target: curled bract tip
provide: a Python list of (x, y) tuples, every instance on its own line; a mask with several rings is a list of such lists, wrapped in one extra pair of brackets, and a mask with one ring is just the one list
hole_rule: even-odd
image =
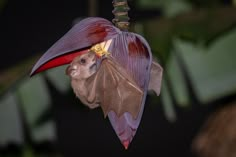
[(123, 145), (126, 150), (128, 149), (130, 143), (129, 140), (126, 140), (122, 142)]
[[(90, 17), (85, 19), (84, 19), (79, 22), (72, 27), (66, 34), (51, 46), (39, 59), (33, 67), (30, 76), (34, 75), (35, 74), (46, 70), (52, 68), (66, 64), (70, 63), (76, 55), (81, 55), (83, 53), (77, 53), (80, 52), (84, 52), (83, 50), (91, 48), (93, 45), (115, 38), (120, 32), (120, 30), (114, 26), (111, 22), (103, 18), (95, 17)], [(75, 52), (76, 54), (75, 56), (74, 54)]]

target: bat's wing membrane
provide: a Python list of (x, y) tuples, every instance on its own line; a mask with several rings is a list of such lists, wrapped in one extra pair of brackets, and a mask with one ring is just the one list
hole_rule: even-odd
[(100, 105), (103, 111), (105, 116), (107, 116), (108, 112), (113, 111), (117, 114), (118, 118), (126, 112), (130, 112), (134, 119), (136, 118), (140, 110), (142, 100), (143, 96), (143, 92), (138, 86), (135, 82), (127, 73), (125, 69), (116, 62), (110, 57), (108, 57), (103, 60), (99, 69), (95, 75), (96, 89), (96, 96), (100, 102)]

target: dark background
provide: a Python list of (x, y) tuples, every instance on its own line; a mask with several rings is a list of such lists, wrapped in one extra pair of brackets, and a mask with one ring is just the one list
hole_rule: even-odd
[[(232, 97), (225, 98), (224, 100), (217, 100), (207, 107), (203, 107), (198, 104), (193, 103), (191, 108), (181, 109), (176, 106), (176, 110), (178, 118), (177, 121), (172, 123), (166, 120), (163, 112), (162, 103), (154, 104), (152, 100), (154, 96), (148, 96), (146, 105), (140, 126), (128, 150), (125, 150), (116, 136), (108, 120), (103, 118), (102, 111), (98, 109), (91, 111), (78, 105), (78, 100), (75, 100), (72, 91), (66, 95), (61, 95), (48, 83), (51, 92), (51, 96), (56, 98), (52, 104), (58, 104), (53, 106), (52, 113), (56, 122), (58, 139), (56, 143), (55, 149), (61, 152), (65, 157), (82, 156), (151, 156), (167, 157), (174, 156), (188, 157), (195, 156), (191, 148), (191, 144), (194, 137), (201, 127), (207, 115), (215, 109), (222, 101), (226, 102), (232, 99)], [(56, 41), (66, 33), (71, 27), (73, 21), (77, 18), (88, 17), (88, 1), (84, 0), (59, 1), (53, 0), (9, 0), (6, 6), (1, 12), (0, 17), (1, 21), (0, 28), (0, 47), (2, 58), (0, 65), (0, 70), (5, 69), (25, 59), (44, 52)], [(112, 11), (112, 4), (105, 0), (99, 0), (98, 5), (98, 16), (106, 18), (110, 20), (113, 18)], [(132, 20), (138, 20), (144, 17), (158, 16), (159, 10), (153, 11), (153, 10), (143, 13), (132, 6), (130, 13)]]

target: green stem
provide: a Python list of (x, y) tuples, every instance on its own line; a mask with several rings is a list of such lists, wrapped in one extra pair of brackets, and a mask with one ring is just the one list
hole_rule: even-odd
[(130, 17), (129, 19), (128, 14), (129, 9), (130, 9), (128, 5), (127, 0), (113, 0), (113, 4), (114, 10), (111, 12), (113, 13), (115, 17), (112, 21), (116, 26), (117, 27), (121, 29), (122, 30), (127, 31), (129, 27), (129, 21)]

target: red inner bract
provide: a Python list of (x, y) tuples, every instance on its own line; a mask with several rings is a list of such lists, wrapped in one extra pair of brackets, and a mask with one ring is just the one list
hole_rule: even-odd
[(87, 52), (88, 52), (88, 49), (85, 50), (72, 52), (72, 53), (67, 54), (59, 56), (51, 60), (50, 60), (38, 68), (34, 73), (35, 74), (49, 69), (52, 68), (67, 64), (69, 64), (74, 58)]

